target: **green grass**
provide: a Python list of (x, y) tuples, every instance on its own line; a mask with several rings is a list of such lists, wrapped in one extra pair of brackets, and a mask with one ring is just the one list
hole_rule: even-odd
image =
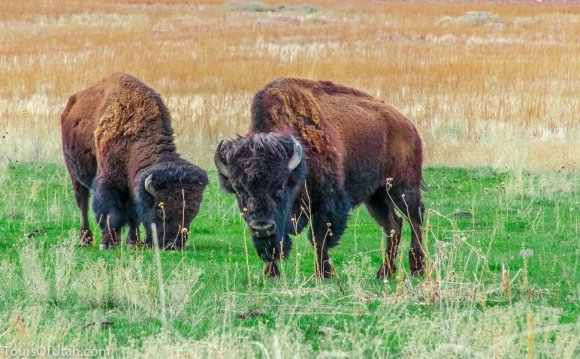
[[(410, 243), (409, 228), (405, 223), (398, 274), (384, 282), (373, 279), (381, 263), (383, 234), (364, 207), (353, 210), (346, 233), (332, 255), (339, 279), (315, 280), (313, 252), (304, 234), (295, 238), (292, 256), (281, 265), (282, 277), (276, 280), (262, 277), (263, 265), (255, 253), (233, 197), (219, 190), (215, 171), (210, 173), (210, 182), (199, 214), (191, 226), (192, 235), (184, 251), (161, 253), (165, 309), (160, 306), (158, 273), (153, 250), (120, 248), (100, 253), (98, 243), (88, 249), (76, 246), (79, 217), (68, 176), (61, 166), (19, 164), (0, 167), (0, 346), (13, 349), (41, 347), (100, 348), (117, 357), (227, 357), (310, 357), (314, 356), (383, 357), (519, 357), (531, 355), (542, 357), (576, 357), (580, 352), (579, 302), (580, 298), (578, 188), (580, 175), (558, 173), (498, 172), (488, 169), (427, 168), (424, 175), (429, 188), (424, 194), (426, 212), (425, 234), (429, 257), (429, 273), (421, 278), (410, 278), (406, 254)], [(532, 255), (524, 258), (520, 252), (532, 249)]]

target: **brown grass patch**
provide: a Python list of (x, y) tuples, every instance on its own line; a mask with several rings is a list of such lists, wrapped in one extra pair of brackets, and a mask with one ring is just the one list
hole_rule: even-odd
[(13, 161), (61, 162), (59, 116), (68, 96), (117, 70), (132, 73), (162, 93), (173, 116), (179, 150), (189, 159), (209, 167), (217, 139), (248, 131), (250, 101), (254, 92), (279, 75), (331, 80), (362, 89), (391, 103), (415, 122), (425, 142), (426, 165), (517, 167), (577, 170), (580, 163), (580, 97), (580, 43), (576, 40), (580, 29), (580, 7), (562, 4), (446, 4), (407, 3), (397, 2), (356, 4), (315, 0), (307, 3), (266, 1), (273, 11), (256, 11), (246, 2), (203, 1), (192, 4), (186, 1), (160, 1), (152, 4), (133, 1), (86, 2), (55, 0), (41, 1), (0, 2), (0, 84), (0, 157)]

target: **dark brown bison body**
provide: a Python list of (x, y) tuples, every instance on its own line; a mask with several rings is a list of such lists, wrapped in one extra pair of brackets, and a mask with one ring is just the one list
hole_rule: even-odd
[(186, 240), (189, 226), (199, 209), (203, 191), (208, 181), (206, 173), (201, 169), (180, 158), (173, 141), (173, 133), (168, 112), (159, 95), (136, 78), (126, 74), (114, 74), (95, 85), (71, 96), (61, 117), (62, 141), (65, 162), (71, 178), (76, 199), (81, 212), (81, 241), (88, 244), (93, 240), (87, 217), (90, 188), (93, 192), (93, 209), (102, 234), (101, 249), (113, 247), (117, 242), (123, 226), (129, 225), (127, 242), (130, 246), (139, 240), (139, 224), (143, 223), (147, 232), (145, 244), (152, 245), (151, 224), (156, 223), (160, 245), (166, 248), (180, 248)]
[(291, 245), (289, 235), (299, 232), (310, 222), (311, 226), (310, 237), (317, 253), (317, 274), (327, 277), (333, 272), (327, 250), (337, 245), (346, 227), (349, 209), (364, 202), (375, 220), (382, 226), (387, 237), (385, 261), (376, 276), (382, 277), (395, 271), (394, 265), (403, 220), (395, 214), (395, 206), (407, 217), (412, 227), (412, 244), (410, 252), (410, 263), (413, 274), (422, 274), (424, 266), (424, 253), (421, 246), (421, 229), (424, 207), (421, 200), (422, 168), (422, 144), (415, 127), (402, 115), (389, 105), (363, 92), (324, 81), (317, 82), (303, 79), (281, 78), (270, 83), (257, 93), (253, 101), (251, 130), (248, 135), (220, 144), (215, 155), (215, 162), (220, 172), (220, 181), (223, 188), (235, 194), (252, 234), (257, 252), (266, 263), (266, 274), (278, 275), (276, 261), (288, 255)]

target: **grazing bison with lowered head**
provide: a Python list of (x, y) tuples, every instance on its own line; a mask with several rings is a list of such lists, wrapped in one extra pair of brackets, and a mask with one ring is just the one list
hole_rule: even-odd
[(424, 252), (421, 245), (421, 229), (424, 206), (421, 200), (422, 168), (422, 143), (417, 131), (410, 121), (392, 107), (363, 92), (329, 82), (290, 78), (280, 78), (267, 85), (255, 95), (252, 106), (252, 121), (249, 135), (220, 143), (213, 158), (220, 174), (221, 187), (236, 195), (238, 203), (250, 230), (257, 253), (266, 263), (266, 275), (278, 276), (277, 260), (288, 256), (292, 244), (288, 235), (298, 233), (310, 222), (310, 239), (315, 247), (317, 261), (316, 274), (328, 278), (333, 270), (328, 253), (329, 249), (335, 247), (346, 228), (349, 209), (364, 202), (374, 219), (382, 226), (387, 237), (386, 252), (383, 265), (377, 273), (378, 278), (395, 272), (395, 261), (403, 220), (395, 213), (395, 206), (403, 213), (412, 227), (412, 243), (409, 255), (411, 271), (417, 276), (424, 271)]
[(71, 178), (76, 200), (81, 212), (81, 242), (88, 245), (93, 240), (87, 217), (89, 193), (93, 190), (93, 209), (102, 234), (101, 249), (112, 248), (118, 241), (123, 226), (129, 225), (127, 244), (133, 245), (139, 242), (139, 224), (143, 223), (146, 230), (145, 245), (152, 245), (151, 224), (155, 223), (160, 246), (164, 248), (181, 248), (187, 239), (189, 225), (198, 212), (204, 189), (208, 182), (207, 175), (203, 170), (181, 158), (176, 151), (169, 114), (159, 94), (131, 75), (118, 73), (104, 79), (95, 85), (71, 96), (61, 116), (62, 142), (65, 163)]

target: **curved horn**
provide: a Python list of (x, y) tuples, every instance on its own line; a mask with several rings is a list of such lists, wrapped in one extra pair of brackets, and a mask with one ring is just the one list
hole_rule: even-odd
[(153, 185), (152, 180), (153, 175), (151, 173), (146, 179), (144, 185), (145, 189), (152, 195), (155, 196), (155, 190)]
[(301, 161), (303, 157), (303, 149), (302, 147), (294, 137), (292, 137), (293, 143), (294, 143), (293, 154), (289, 161), (288, 168), (291, 171), (295, 169), (299, 164)]
[(214, 157), (214, 162), (218, 170), (223, 176), (228, 177), (230, 176), (229, 172), (226, 165), (225, 165), (221, 159), (221, 148), (223, 141), (220, 141), (216, 150)]

